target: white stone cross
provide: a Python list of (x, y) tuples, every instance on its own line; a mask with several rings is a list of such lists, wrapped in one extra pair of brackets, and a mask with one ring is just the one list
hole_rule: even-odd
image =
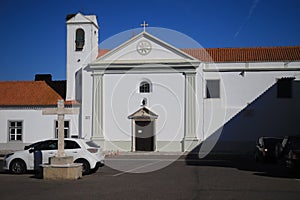
[(149, 25), (145, 22), (147, 21), (144, 21), (143, 24), (139, 25), (141, 26), (145, 29), (143, 31), (145, 32), (146, 31), (146, 27)]
[(42, 113), (44, 115), (57, 115), (58, 117), (58, 151), (56, 157), (64, 157), (66, 156), (64, 150), (64, 115), (67, 114), (78, 114), (79, 112), (79, 108), (65, 108), (64, 105), (64, 100), (58, 100), (57, 107), (58, 108), (54, 108), (44, 109)]

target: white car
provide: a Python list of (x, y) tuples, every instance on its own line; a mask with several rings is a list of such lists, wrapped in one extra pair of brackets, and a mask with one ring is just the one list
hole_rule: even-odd
[[(23, 151), (17, 151), (11, 154), (7, 154), (4, 158), (4, 170), (8, 170), (12, 173), (16, 174), (20, 174), (24, 173), (28, 170), (35, 170), (37, 164), (45, 164), (49, 163), (49, 158), (55, 156), (57, 152), (58, 143), (58, 139), (51, 139), (49, 140), (41, 141), (30, 145), (25, 147)], [(72, 156), (74, 163), (82, 163), (82, 174), (85, 175), (97, 171), (99, 167), (104, 165), (104, 155), (101, 147), (96, 144), (92, 141), (81, 139), (65, 138), (64, 143), (65, 150), (66, 156)]]

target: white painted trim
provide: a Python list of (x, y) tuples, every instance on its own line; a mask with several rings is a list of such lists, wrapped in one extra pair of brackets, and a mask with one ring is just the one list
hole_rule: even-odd
[[(147, 68), (143, 69), (139, 69), (138, 67), (136, 68), (129, 68), (119, 69), (107, 70), (106, 69), (105, 74), (126, 74), (155, 74), (172, 73), (190, 73), (195, 72), (195, 69), (193, 68), (188, 68), (190, 69), (184, 68), (186, 69), (180, 68), (174, 68), (156, 69)], [(99, 74), (103, 74), (104, 71), (100, 71), (96, 70), (92, 73), (96, 75)]]
[(104, 128), (103, 125), (103, 74), (93, 75), (93, 112), (92, 117), (93, 115), (92, 124), (92, 136), (93, 140), (102, 140), (104, 139), (103, 128)]
[(194, 66), (196, 69), (199, 65), (200, 63), (201, 62), (196, 60), (178, 59), (145, 59), (143, 60), (105, 60), (97, 63), (97, 62), (90, 63), (89, 66), (92, 68), (97, 68), (97, 66), (118, 65), (123, 66), (121, 65), (126, 65), (141, 64), (139, 65), (146, 64), (159, 64), (161, 65), (155, 67), (162, 67), (161, 64), (179, 65), (188, 66)]
[[(136, 142), (135, 137), (136, 139), (136, 126), (135, 122), (140, 120), (131, 119), (131, 123), (132, 129), (131, 127), (132, 132), (131, 141), (131, 151), (134, 152), (136, 151), (135, 146), (136, 148)], [(144, 120), (146, 121), (150, 121), (152, 123), (153, 129), (153, 141), (154, 139), (153, 146), (153, 151), (150, 152), (153, 152), (157, 151), (157, 146), (156, 129), (156, 119), (151, 119), (149, 120)], [(142, 119), (141, 121), (143, 121)]]
[(300, 69), (300, 63), (296, 61), (297, 62), (291, 62), (287, 64), (284, 62), (249, 62), (229, 63), (205, 63), (203, 70), (205, 72), (225, 72), (246, 71), (299, 71)]
[(194, 72), (192, 73), (185, 73), (185, 112), (184, 117), (185, 119), (184, 124), (185, 122), (184, 135), (184, 150), (186, 150), (189, 148), (190, 144), (186, 145), (188, 141), (193, 141), (197, 142), (198, 140), (196, 133), (196, 82), (196, 73)]
[(234, 68), (236, 69), (230, 68), (232, 69), (227, 68), (223, 68), (207, 69), (203, 69), (204, 72), (239, 72), (243, 71), (248, 72), (262, 72), (279, 71), (284, 71), (282, 72), (291, 71), (300, 71), (300, 68), (265, 68), (261, 67), (263, 68), (257, 68), (253, 69), (247, 68)]

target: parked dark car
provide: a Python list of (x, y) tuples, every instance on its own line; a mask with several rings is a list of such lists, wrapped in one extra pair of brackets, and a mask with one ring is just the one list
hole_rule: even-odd
[(277, 156), (278, 154), (276, 152), (277, 146), (282, 144), (283, 138), (271, 137), (259, 137), (256, 144), (255, 156), (255, 160), (258, 162), (276, 161), (277, 160)]
[(284, 159), (287, 166), (288, 167), (294, 169), (300, 169), (300, 135), (296, 136), (287, 136), (283, 138), (282, 144), (279, 150), (279, 153), (283, 159)]

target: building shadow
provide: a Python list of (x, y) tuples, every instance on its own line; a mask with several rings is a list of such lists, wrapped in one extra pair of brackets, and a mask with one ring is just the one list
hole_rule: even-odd
[(294, 172), (287, 168), (283, 162), (256, 162), (253, 155), (247, 154), (225, 154), (217, 153), (219, 154), (211, 153), (208, 154), (204, 157), (199, 158), (197, 148), (193, 149), (197, 152), (192, 153), (191, 151), (185, 158), (186, 165), (203, 167), (204, 166), (216, 167), (227, 168), (234, 168), (240, 170), (252, 172), (253, 175), (260, 176), (272, 177), (283, 178), (299, 178), (299, 173)]
[[(286, 96), (279, 94), (279, 90), (282, 89), (282, 85), (279, 81), (273, 85), (257, 98), (229, 120), (221, 127), (203, 141), (186, 156), (185, 160), (187, 165), (208, 166), (233, 167), (242, 170), (253, 171), (253, 174), (263, 176), (288, 177), (294, 176), (288, 171), (283, 164), (273, 163), (256, 163), (254, 159), (254, 154), (257, 138), (262, 136), (279, 137), (283, 137), (287, 135), (300, 135), (300, 82), (289, 78), (290, 90)], [(211, 160), (216, 162), (209, 162)]]

